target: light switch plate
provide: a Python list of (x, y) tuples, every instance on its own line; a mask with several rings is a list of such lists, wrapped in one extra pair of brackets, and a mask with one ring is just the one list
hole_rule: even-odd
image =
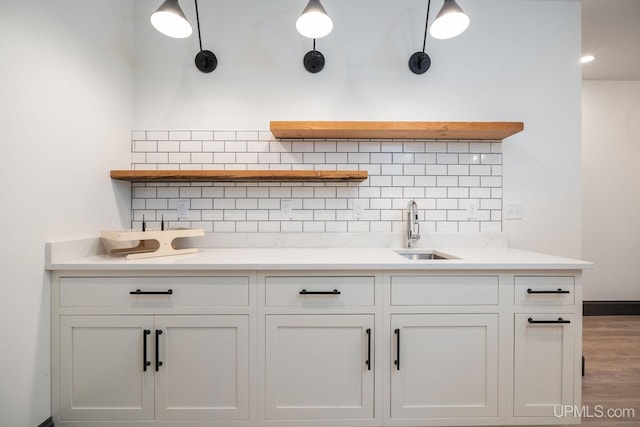
[(182, 199), (184, 200), (177, 200), (177, 204), (176, 206), (177, 212), (177, 216), (178, 220), (182, 220), (187, 219), (189, 218), (190, 200), (186, 200)]
[(467, 218), (470, 219), (478, 219), (479, 215), (478, 211), (479, 207), (479, 203), (478, 200), (469, 200), (467, 203)]
[(504, 209), (504, 219), (518, 220), (522, 219), (523, 215), (523, 207), (521, 202), (506, 202)]
[(282, 219), (292, 219), (292, 200), (288, 199), (284, 199), (282, 200), (281, 201), (281, 215)]
[(362, 200), (357, 200), (357, 199), (353, 201), (353, 218), (355, 219), (359, 219), (363, 216), (365, 208), (365, 202)]

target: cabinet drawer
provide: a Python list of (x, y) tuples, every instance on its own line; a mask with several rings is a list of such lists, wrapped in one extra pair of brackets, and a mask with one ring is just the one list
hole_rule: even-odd
[(428, 276), (391, 276), (391, 304), (395, 306), (410, 306), (423, 305), (427, 306), (440, 305), (498, 305), (498, 276), (440, 276), (430, 275)]
[(374, 288), (375, 280), (373, 276), (271, 276), (265, 278), (266, 306), (334, 307), (341, 306), (374, 306), (375, 294)]
[(60, 307), (181, 307), (204, 306), (249, 306), (249, 277), (243, 276), (229, 276), (227, 277), (61, 277), (59, 303)]
[(514, 280), (515, 285), (514, 302), (517, 305), (537, 306), (552, 305), (575, 305), (575, 278), (571, 276), (516, 276)]

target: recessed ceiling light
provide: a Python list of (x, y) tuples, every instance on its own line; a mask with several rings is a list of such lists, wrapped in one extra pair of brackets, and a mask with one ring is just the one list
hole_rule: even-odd
[(595, 57), (596, 56), (588, 54), (590, 55), (586, 55), (582, 56), (580, 62), (583, 64), (591, 62), (596, 59), (595, 58)]

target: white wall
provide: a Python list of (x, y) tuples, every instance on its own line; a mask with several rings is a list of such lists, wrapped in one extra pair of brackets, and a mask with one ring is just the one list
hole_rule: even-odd
[(132, 118), (132, 7), (128, 0), (63, 0), (54, 2), (41, 0), (1, 0), (0, 5), (0, 121), (2, 153), (0, 157), (0, 222), (3, 228), (0, 250), (0, 387), (0, 425), (15, 427), (35, 427), (50, 416), (50, 355), (49, 282), (44, 267), (44, 242), (99, 235), (100, 230), (129, 224), (129, 188), (110, 182), (109, 168), (128, 167), (130, 133)]
[(596, 263), (595, 270), (585, 272), (585, 300), (640, 300), (640, 179), (638, 174), (640, 161), (640, 81), (583, 81), (583, 256)]
[[(203, 48), (215, 51), (220, 64), (212, 74), (201, 74), (192, 63), (198, 48), (197, 36), (184, 40), (169, 39), (154, 30), (147, 21), (157, 2), (136, 2), (136, 55), (134, 110), (134, 129), (220, 129), (243, 130), (268, 129), (269, 120), (333, 120), (524, 121), (526, 131), (504, 141), (504, 200), (523, 202), (524, 220), (504, 222), (513, 246), (579, 258), (580, 254), (580, 72), (580, 1), (510, 0), (464, 1), (462, 6), (472, 18), (471, 26), (461, 37), (446, 41), (427, 40), (427, 49), (432, 59), (431, 69), (424, 75), (413, 75), (406, 65), (411, 54), (421, 48), (426, 4), (422, 0), (408, 0), (400, 3), (381, 0), (325, 0), (323, 4), (334, 20), (334, 32), (317, 42), (327, 61), (324, 71), (314, 75), (303, 70), (302, 59), (313, 43), (296, 33), (294, 22), (306, 2), (286, 0), (258, 1), (204, 3), (200, 7)], [(182, 2), (187, 16), (195, 23), (195, 12), (190, 2)], [(432, 17), (442, 4), (434, 1)], [(540, 22), (544, 22), (545, 31), (540, 31)]]

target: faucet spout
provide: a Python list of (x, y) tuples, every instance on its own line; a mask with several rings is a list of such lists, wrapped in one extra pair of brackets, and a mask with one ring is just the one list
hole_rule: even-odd
[(411, 200), (408, 205), (407, 210), (407, 247), (410, 248), (413, 246), (413, 242), (419, 240), (420, 238), (419, 230), (418, 211), (417, 203), (413, 200)]

